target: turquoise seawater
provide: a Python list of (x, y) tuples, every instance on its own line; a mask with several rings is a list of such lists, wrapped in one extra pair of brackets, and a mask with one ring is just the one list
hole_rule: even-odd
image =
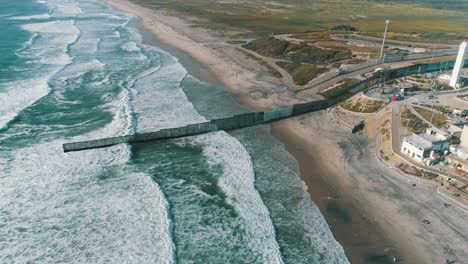
[(221, 132), (159, 143), (115, 146), (111, 148), (64, 154), (61, 145), (66, 142), (93, 139), (179, 126), (248, 111), (237, 105), (221, 87), (200, 81), (190, 75), (175, 57), (160, 49), (157, 42), (139, 29), (137, 18), (114, 10), (99, 0), (39, 0), (4, 1), (0, 10), (0, 28), (3, 37), (0, 41), (0, 263), (305, 263), (348, 263), (343, 249), (334, 239), (323, 217), (311, 200), (304, 184), (296, 173), (296, 163), (268, 133), (268, 127), (256, 127), (229, 133)]

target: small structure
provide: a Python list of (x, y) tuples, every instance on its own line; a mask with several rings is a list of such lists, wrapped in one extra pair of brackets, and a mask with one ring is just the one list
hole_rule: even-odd
[(465, 60), (468, 50), (468, 41), (466, 38), (460, 45), (459, 51), (457, 57), (453, 70), (449, 85), (455, 89), (459, 88), (459, 83)]
[(447, 131), (451, 136), (452, 137), (451, 142), (453, 144), (457, 143), (458, 144), (460, 143), (460, 139), (462, 132), (463, 129), (461, 127), (454, 124), (450, 124), (449, 129), (448, 127)]
[(450, 81), (451, 76), (448, 74), (444, 73), (440, 75), (436, 78), (437, 82), (443, 84), (448, 85)]
[(438, 153), (442, 153), (449, 149), (449, 140), (446, 134), (436, 129), (432, 128), (428, 128), (424, 133), (414, 134), (405, 138), (401, 147), (401, 152), (413, 159), (419, 162), (424, 162), (425, 159), (432, 160), (440, 158), (441, 157), (434, 154)]
[(468, 148), (468, 126), (466, 125), (464, 125), (463, 128), (460, 138), (460, 146), (467, 148)]
[(452, 154), (452, 155), (447, 156), (447, 159), (446, 159), (448, 163), (449, 164), (456, 169), (466, 171), (464, 172), (468, 172), (468, 159), (467, 159), (460, 157), (457, 155)]
[[(458, 164), (459, 168), (464, 170), (468, 169), (468, 126), (463, 123), (452, 125), (449, 128), (449, 132), (452, 131), (452, 135), (455, 136), (459, 135), (459, 141), (453, 143), (460, 143), (456, 144), (450, 146), (450, 151), (453, 155), (450, 155), (450, 159), (448, 160), (450, 164)], [(459, 128), (463, 125), (463, 129)]]
[(414, 48), (413, 51), (415, 53), (422, 53), (427, 52), (427, 49), (423, 48)]
[(468, 160), (468, 148), (461, 146), (457, 145), (454, 145), (450, 146), (450, 152), (454, 155), (458, 157), (463, 160)]
[(351, 131), (354, 134), (359, 133), (364, 130), (365, 125), (364, 120), (360, 121), (359, 123), (355, 124)]
[(406, 82), (401, 82), (397, 84), (397, 87), (400, 93), (404, 95), (407, 95), (413, 92), (414, 90), (414, 85), (410, 83)]
[(454, 115), (452, 116), (459, 117), (465, 117), (467, 115), (467, 111), (462, 109), (455, 108), (452, 113)]

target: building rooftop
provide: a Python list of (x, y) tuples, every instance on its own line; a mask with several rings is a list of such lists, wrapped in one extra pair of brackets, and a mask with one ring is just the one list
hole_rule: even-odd
[(427, 138), (431, 139), (429, 138), (433, 137), (431, 138), (435, 138), (438, 139), (434, 141), (437, 141), (444, 140), (448, 139), (448, 134), (445, 132), (435, 127), (429, 127), (431, 128), (427, 128), (424, 134), (432, 136)]
[(416, 146), (417, 146), (423, 149), (431, 149), (432, 147), (432, 142), (424, 138), (417, 134), (413, 134), (413, 135), (406, 137), (405, 140)]
[(414, 85), (410, 83), (406, 82), (401, 82), (397, 84), (397, 87), (400, 89), (409, 89), (414, 87)]
[(424, 133), (420, 134), (419, 135), (419, 136), (432, 143), (437, 142), (442, 140), (446, 140), (447, 139), (443, 137), (439, 137), (435, 135), (431, 135)]
[(457, 133), (457, 132), (461, 132), (462, 130), (462, 128), (456, 125), (452, 124), (451, 124), (447, 130), (450, 134)]

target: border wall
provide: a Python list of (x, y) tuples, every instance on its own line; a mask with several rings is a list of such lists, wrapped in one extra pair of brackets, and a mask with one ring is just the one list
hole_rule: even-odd
[[(255, 112), (237, 115), (233, 116), (175, 128), (168, 128), (153, 132), (143, 133), (139, 133), (132, 135), (115, 137), (72, 143), (63, 144), (63, 148), (64, 152), (78, 151), (82, 150), (108, 147), (124, 143), (139, 143), (157, 140), (164, 140), (196, 135), (218, 131), (222, 130), (227, 131), (269, 123), (296, 116), (325, 109), (335, 105), (345, 100), (359, 92), (377, 83), (380, 78), (384, 78), (387, 80), (394, 79), (413, 74), (429, 72), (453, 68), (455, 61), (426, 64), (417, 64), (401, 68), (392, 69), (375, 73), (372, 77), (361, 81), (337, 92), (327, 99), (297, 104), (264, 112)], [(466, 68), (468, 65), (468, 59), (465, 63)]]

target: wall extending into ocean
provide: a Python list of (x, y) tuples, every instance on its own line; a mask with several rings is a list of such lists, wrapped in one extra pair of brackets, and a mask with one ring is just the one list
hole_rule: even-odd
[[(64, 152), (78, 151), (82, 150), (108, 147), (124, 143), (134, 144), (157, 140), (165, 140), (197, 135), (207, 133), (223, 130), (227, 131), (265, 124), (308, 113), (322, 110), (335, 105), (343, 101), (359, 92), (377, 84), (379, 80), (391, 80), (414, 74), (424, 73), (442, 70), (452, 69), (454, 65), (455, 61), (448, 61), (446, 62), (423, 64), (419, 64), (377, 72), (372, 76), (366, 79), (342, 89), (337, 90), (326, 99), (293, 105), (264, 112), (255, 112), (237, 115), (229, 117), (217, 119), (201, 123), (187, 125), (182, 127), (164, 129), (154, 132), (107, 138), (81, 142), (69, 143), (63, 145)], [(465, 61), (465, 67), (468, 67), (468, 61)]]

